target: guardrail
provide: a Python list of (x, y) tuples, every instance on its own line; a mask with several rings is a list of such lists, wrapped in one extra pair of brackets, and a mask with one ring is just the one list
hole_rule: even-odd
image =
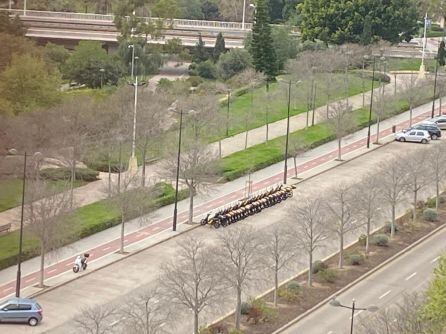
[[(0, 11), (9, 12), (14, 15), (18, 15), (23, 17), (30, 16), (28, 17), (53, 18), (55, 19), (72, 20), (97, 21), (102, 22), (113, 22), (114, 18), (114, 15), (107, 15), (87, 13), (57, 12), (44, 11), (26, 10), (27, 11), (15, 9), (11, 10), (7, 9), (0, 9)], [(166, 19), (171, 23), (173, 27), (209, 28), (236, 30), (244, 30), (242, 24), (238, 22), (209, 21), (203, 20), (173, 19)], [(160, 18), (141, 17), (142, 20), (146, 22), (160, 20)], [(252, 28), (252, 23), (245, 23), (245, 30), (248, 30)]]

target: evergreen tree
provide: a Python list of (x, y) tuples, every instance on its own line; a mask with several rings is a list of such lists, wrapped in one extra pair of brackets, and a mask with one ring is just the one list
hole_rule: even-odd
[(207, 50), (206, 50), (204, 41), (203, 41), (201, 33), (199, 33), (199, 39), (196, 45), (195, 51), (194, 54), (194, 61), (195, 63), (199, 63), (207, 60), (208, 59), (208, 55)]
[(214, 62), (217, 62), (221, 54), (226, 52), (225, 41), (223, 36), (221, 32), (219, 32), (219, 34), (217, 36), (215, 46), (213, 52), (213, 56)]
[(265, 74), (268, 81), (274, 80), (278, 70), (277, 57), (273, 46), (273, 42), (271, 36), (271, 30), (267, 2), (264, 0), (257, 0), (255, 19), (252, 31), (252, 42), (250, 50), (253, 60), (254, 66), (256, 70)]
[(445, 42), (443, 41), (441, 41), (440, 45), (439, 45), (437, 57), (438, 57), (438, 61), (440, 66), (445, 66), (446, 62), (446, 57)]
[(434, 271), (434, 276), (430, 283), (429, 287), (426, 292), (426, 304), (422, 313), (424, 320), (432, 324), (433, 329), (438, 326), (437, 331), (432, 331), (432, 333), (441, 333), (446, 325), (446, 256), (442, 256), (438, 261), (438, 264)]
[(361, 37), (361, 41), (360, 41), (362, 45), (368, 45), (372, 43), (372, 26), (371, 17), (368, 15), (367, 15), (364, 20), (363, 32), (362, 33)]

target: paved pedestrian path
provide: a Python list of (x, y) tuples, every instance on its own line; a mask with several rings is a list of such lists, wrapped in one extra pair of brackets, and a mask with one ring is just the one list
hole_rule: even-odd
[[(92, 268), (107, 265), (124, 257), (116, 252), (119, 248), (119, 226), (106, 230), (62, 248), (56, 253), (50, 254), (48, 265), (44, 271), (47, 278), (46, 285), (53, 286), (76, 278), (71, 271), (71, 267), (77, 254), (87, 252), (91, 254), (90, 263)], [(136, 252), (156, 243), (161, 242), (194, 227), (184, 223), (187, 219), (188, 200), (179, 202), (179, 231), (175, 233), (171, 232), (172, 212), (172, 206), (166, 206), (147, 216), (143, 220), (137, 219), (126, 224), (126, 233), (125, 242), (127, 251)], [(244, 197), (246, 178), (241, 178), (224, 184), (218, 185), (207, 195), (198, 195), (195, 201), (195, 215), (197, 219), (208, 212), (229, 204)], [(337, 156), (337, 145), (335, 141), (323, 145), (307, 152), (304, 157), (299, 158), (298, 165), (298, 171), (300, 175), (306, 178), (341, 164), (334, 160)], [(283, 162), (268, 167), (252, 174), (254, 192), (279, 184), (283, 178)], [(39, 291), (36, 287), (39, 265), (39, 258), (34, 258), (23, 263), (22, 272), (22, 286), (24, 290), (23, 295), (30, 295)], [(365, 148), (367, 129), (363, 129), (345, 138), (342, 151), (345, 158), (351, 158), (369, 151)], [(14, 293), (16, 268), (10, 267), (0, 272), (0, 298), (6, 297)], [(399, 130), (408, 126), (408, 114), (407, 112), (382, 122), (380, 134), (380, 139), (387, 136), (387, 140), (392, 140), (391, 133), (392, 126), (396, 125)], [(429, 117), (431, 110), (431, 104), (426, 104), (414, 110), (414, 121), (418, 122)], [(294, 169), (290, 168), (288, 172), (289, 177), (293, 175)], [(290, 158), (289, 166), (292, 166)]]
[[(100, 173), (100, 180), (85, 185), (74, 190), (74, 208), (81, 207), (106, 198), (108, 186), (108, 173)], [(245, 149), (245, 143), (246, 131), (237, 135), (222, 140), (221, 145), (222, 157), (226, 156)], [(8, 223), (12, 223), (12, 229), (18, 229), (20, 225), (20, 207), (17, 207), (0, 213), (0, 225), (4, 225)], [(266, 134), (266, 126), (262, 126), (248, 131), (248, 147), (263, 143), (265, 142)], [(283, 119), (269, 124), (269, 139), (273, 139), (282, 136), (286, 134), (286, 124), (287, 120)], [(150, 185), (160, 181), (158, 175), (158, 171), (162, 163), (159, 162), (146, 167), (146, 184)], [(290, 117), (290, 131), (293, 132), (306, 127), (306, 113)], [(349, 104), (355, 109), (362, 107), (363, 96), (360, 94), (349, 98)], [(326, 105), (316, 109), (315, 120), (316, 124), (326, 119)], [(395, 78), (398, 91), (402, 90), (406, 81), (411, 76), (405, 75), (399, 75)], [(385, 94), (394, 94), (393, 88), (395, 77), (390, 75), (392, 82), (385, 89)], [(210, 147), (217, 152), (219, 151), (219, 142), (210, 144)], [(370, 91), (365, 94), (365, 101), (370, 101)], [(118, 176), (112, 175), (113, 180)]]

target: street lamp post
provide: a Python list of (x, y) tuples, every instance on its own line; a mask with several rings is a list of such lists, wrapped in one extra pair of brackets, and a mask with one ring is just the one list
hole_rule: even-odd
[(183, 113), (183, 109), (180, 109), (180, 120), (179, 127), (178, 148), (177, 160), (176, 177), (175, 196), (174, 211), (173, 222), (173, 226), (172, 228), (174, 232), (176, 231), (177, 227), (177, 206), (178, 200), (179, 182), (180, 160), (181, 153), (182, 131)]
[(230, 107), (230, 102), (231, 92), (228, 88), (227, 95), (227, 107), (226, 124), (226, 137), (230, 136), (229, 135), (229, 125)]
[(425, 66), (424, 62), (425, 58), (425, 53), (427, 41), (426, 32), (427, 34), (428, 17), (426, 12), (424, 20), (424, 33), (423, 37), (422, 54), (422, 59), (419, 71), (418, 79), (424, 79), (425, 75)]
[(365, 63), (369, 58), (368, 54), (363, 56), (362, 69), (362, 73), (361, 77), (362, 81), (362, 106), (364, 109), (365, 105), (365, 82), (364, 77), (365, 67)]
[(348, 309), (350, 309), (352, 313), (351, 314), (351, 319), (350, 334), (353, 334), (354, 328), (354, 321), (355, 311), (363, 311), (376, 312), (379, 308), (375, 306), (370, 306), (366, 308), (360, 308), (356, 307), (356, 302), (354, 298), (352, 301), (352, 307), (341, 304), (336, 298), (332, 298), (334, 299), (330, 300), (329, 305), (330, 305), (334, 307), (340, 307)]
[(376, 70), (376, 56), (373, 56), (373, 66), (372, 79), (371, 96), (369, 114), (368, 128), (367, 143), (367, 148), (370, 148), (371, 127), (372, 119), (373, 98), (374, 90), (375, 68)]
[(438, 50), (437, 52), (436, 62), (435, 69), (434, 87), (433, 95), (432, 108), (431, 116), (433, 119), (434, 115), (435, 104), (436, 94), (437, 85), (438, 67)]
[(100, 71), (100, 78), (101, 82), (100, 80), (100, 86), (102, 90), (103, 87), (103, 76), (105, 71), (106, 70), (102, 68), (98, 71)]
[[(128, 166), (129, 171), (136, 171), (138, 166), (137, 165), (137, 161), (135, 153), (136, 149), (136, 127), (137, 115), (138, 93), (138, 75), (135, 75), (135, 82), (133, 83), (135, 91), (134, 92), (134, 105), (133, 120), (133, 124), (132, 143), (131, 156), (129, 162), (129, 168)], [(134, 61), (136, 61), (140, 58), (134, 56)]]
[(245, 22), (246, 6), (246, 0), (243, 0), (243, 6), (242, 21), (242, 30), (245, 30)]
[(24, 214), (25, 191), (26, 181), (27, 154), (25, 151), (24, 155), (23, 176), (22, 188), (22, 192), (21, 215), (20, 223), (19, 246), (19, 251), (17, 259), (17, 267), (16, 290), (16, 294), (15, 292), (16, 297), (20, 297), (21, 279), (21, 265), (22, 259), (23, 237)]
[(27, 0), (24, 0), (24, 11), (23, 15), (26, 16), (27, 8)]

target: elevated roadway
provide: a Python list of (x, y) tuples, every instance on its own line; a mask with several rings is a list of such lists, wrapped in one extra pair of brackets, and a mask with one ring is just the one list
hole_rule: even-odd
[[(118, 39), (119, 33), (116, 28), (114, 22), (114, 15), (89, 14), (60, 12), (54, 12), (27, 10), (10, 10), (10, 14), (14, 16), (18, 15), (23, 23), (27, 28), (27, 32), (26, 36), (43, 41), (55, 40), (65, 44), (74, 44), (81, 40), (89, 40), (100, 41), (109, 44), (116, 44)], [(169, 40), (175, 38), (181, 39), (183, 45), (188, 46), (194, 46), (198, 41), (199, 34), (201, 34), (206, 47), (214, 47), (217, 35), (221, 32), (225, 38), (227, 48), (238, 48), (243, 47), (243, 42), (245, 37), (252, 27), (252, 24), (246, 23), (244, 27), (238, 22), (226, 22), (199, 20), (177, 19), (164, 20), (165, 29), (163, 31), (163, 37), (158, 39), (153, 39), (149, 38), (148, 43), (157, 44), (164, 44)], [(141, 18), (143, 22), (155, 22), (161, 20), (158, 18), (152, 18), (145, 17)], [(9, 11), (4, 9), (0, 9), (0, 11)]]

